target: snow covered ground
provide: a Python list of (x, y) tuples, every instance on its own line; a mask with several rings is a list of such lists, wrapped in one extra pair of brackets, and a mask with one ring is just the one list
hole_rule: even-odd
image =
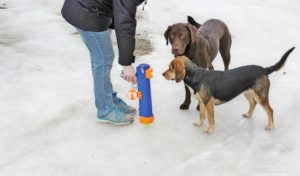
[[(299, 131), (300, 91), (299, 75), (300, 71), (300, 1), (296, 0), (213, 0), (165, 0), (149, 0), (138, 22), (138, 32), (148, 37), (153, 45), (152, 54), (138, 57), (136, 64), (145, 62), (151, 64), (154, 69), (154, 76), (152, 80), (153, 107), (156, 121), (149, 127), (144, 127), (137, 122), (130, 126), (118, 127), (96, 123), (90, 64), (88, 53), (80, 38), (72, 27), (61, 18), (60, 11), (63, 1), (35, 0), (0, 0), (0, 10), (0, 176), (7, 176), (100, 176), (116, 176), (120, 175), (137, 176), (173, 176), (177, 175), (188, 176), (295, 176), (300, 174), (300, 135)], [(264, 129), (268, 119), (265, 113), (258, 105), (252, 119), (245, 119), (240, 115), (248, 109), (248, 103), (244, 97), (240, 96), (230, 102), (215, 108), (216, 126), (214, 133), (209, 135), (202, 132), (207, 123), (199, 129), (192, 125), (198, 116), (195, 99), (187, 111), (178, 110), (184, 98), (183, 85), (167, 81), (160, 75), (167, 67), (172, 58), (170, 46), (166, 46), (163, 34), (168, 25), (178, 22), (186, 22), (186, 15), (191, 15), (201, 23), (210, 18), (219, 18), (226, 22), (233, 36), (231, 68), (249, 64), (269, 66), (277, 62), (284, 52), (294, 45), (296, 49), (290, 56), (284, 68), (270, 76), (271, 83), (270, 98), (271, 105), (274, 109), (275, 129), (268, 133)], [(112, 77), (115, 90), (119, 91), (119, 96), (126, 99), (126, 92), (132, 86), (119, 77), (121, 67), (115, 62)], [(215, 69), (224, 70), (219, 54), (214, 63)], [(138, 106), (137, 102), (127, 100), (131, 105)]]

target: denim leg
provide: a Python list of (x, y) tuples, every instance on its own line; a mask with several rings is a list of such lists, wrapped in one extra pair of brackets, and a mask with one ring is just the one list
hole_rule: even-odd
[(82, 31), (84, 30), (77, 29), (79, 32), (90, 53), (94, 86), (95, 104), (97, 108), (97, 116), (102, 117), (111, 112), (115, 106), (113, 99), (115, 94), (113, 90), (110, 75), (111, 70), (114, 57), (114, 54), (111, 40), (110, 35), (108, 31), (98, 32)]

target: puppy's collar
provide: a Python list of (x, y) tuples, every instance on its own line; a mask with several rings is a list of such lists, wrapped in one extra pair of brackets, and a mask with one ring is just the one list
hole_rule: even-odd
[(194, 78), (195, 78), (197, 73), (202, 72), (204, 72), (204, 70), (200, 67), (195, 64), (191, 61), (187, 61), (185, 64), (185, 68), (186, 72), (184, 80), (184, 83), (188, 85), (194, 90), (194, 95), (196, 91), (195, 90), (198, 82), (197, 81), (195, 82)]

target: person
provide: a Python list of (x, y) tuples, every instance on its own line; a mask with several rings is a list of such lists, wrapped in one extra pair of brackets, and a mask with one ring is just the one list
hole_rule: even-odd
[(135, 47), (135, 36), (137, 23), (135, 17), (138, 5), (142, 4), (146, 0), (65, 0), (61, 12), (65, 20), (76, 28), (90, 53), (94, 88), (95, 103), (97, 110), (97, 120), (104, 123), (110, 123), (116, 125), (126, 125), (132, 123), (136, 114), (136, 109), (133, 107), (126, 104), (123, 100), (118, 97), (112, 86), (110, 74), (114, 57), (114, 53), (110, 36), (110, 29), (115, 29), (119, 54), (119, 58), (118, 63), (123, 66), (123, 77), (125, 80), (135, 84), (137, 80), (134, 69), (132, 65), (135, 61), (135, 57), (133, 54)]

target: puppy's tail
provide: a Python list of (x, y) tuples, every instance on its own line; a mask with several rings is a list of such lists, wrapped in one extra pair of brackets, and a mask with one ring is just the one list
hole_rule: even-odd
[(275, 65), (268, 67), (265, 68), (265, 70), (266, 70), (268, 74), (270, 74), (275, 71), (278, 71), (285, 63), (285, 62), (287, 59), (289, 55), (295, 48), (296, 47), (293, 47), (287, 51)]

